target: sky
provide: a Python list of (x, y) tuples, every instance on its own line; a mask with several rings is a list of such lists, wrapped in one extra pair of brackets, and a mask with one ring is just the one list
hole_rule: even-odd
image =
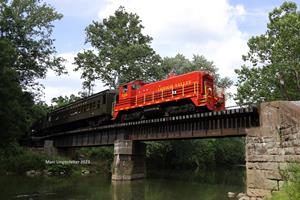
[[(266, 31), (268, 20), (268, 13), (276, 7), (278, 7), (285, 1), (275, 0), (204, 0), (150, 0), (46, 0), (54, 9), (65, 16), (62, 19), (54, 22), (53, 38), (55, 39), (54, 45), (57, 51), (57, 55), (64, 57), (66, 61), (65, 65), (69, 73), (69, 75), (57, 76), (52, 71), (48, 72), (46, 79), (40, 81), (45, 87), (43, 100), (50, 104), (52, 98), (63, 95), (78, 94), (82, 89), (82, 81), (80, 72), (74, 72), (74, 58), (78, 52), (91, 48), (89, 44), (85, 44), (85, 28), (94, 21), (101, 21), (114, 13), (119, 6), (124, 6), (127, 11), (135, 13), (139, 16), (144, 27), (143, 33), (152, 37), (153, 39), (151, 46), (161, 57), (173, 57), (178, 53), (182, 54), (188, 58), (192, 58), (193, 54), (202, 55), (215, 64), (221, 77), (229, 77), (233, 80), (237, 80), (233, 69), (238, 69), (243, 63), (242, 56), (248, 52), (247, 42), (250, 37), (262, 34)], [(93, 92), (98, 92), (104, 89), (103, 84), (99, 81)], [(235, 105), (233, 99), (227, 101), (227, 106)], [(228, 92), (235, 92), (237, 88), (231, 87)], [(300, 0), (296, 0), (297, 5), (300, 6)]]

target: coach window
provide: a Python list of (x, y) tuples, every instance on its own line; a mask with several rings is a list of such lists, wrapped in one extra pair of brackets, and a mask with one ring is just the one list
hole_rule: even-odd
[(100, 108), (100, 100), (98, 100), (97, 103), (97, 108)]
[(102, 104), (106, 104), (106, 95), (105, 93), (102, 97)]

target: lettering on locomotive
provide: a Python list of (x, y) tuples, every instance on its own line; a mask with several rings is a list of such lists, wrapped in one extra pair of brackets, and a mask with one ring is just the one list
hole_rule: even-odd
[(191, 83), (191, 81), (185, 81), (177, 83), (162, 87), (159, 87), (159, 90), (162, 91), (169, 90), (175, 88), (181, 87), (184, 86), (192, 84)]

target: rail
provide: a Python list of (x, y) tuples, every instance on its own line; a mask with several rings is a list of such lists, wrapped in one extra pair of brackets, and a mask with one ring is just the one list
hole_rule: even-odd
[(33, 140), (54, 140), (56, 146), (60, 147), (75, 146), (86, 146), (109, 145), (113, 144), (116, 139), (126, 139), (147, 141), (152, 140), (175, 139), (200, 138), (207, 137), (218, 137), (241, 136), (246, 136), (245, 128), (259, 126), (259, 117), (257, 107), (246, 107), (244, 108), (231, 109), (222, 111), (190, 114), (178, 116), (174, 116), (130, 122), (113, 124), (96, 127), (85, 128), (74, 130), (57, 133), (41, 137), (34, 137)]

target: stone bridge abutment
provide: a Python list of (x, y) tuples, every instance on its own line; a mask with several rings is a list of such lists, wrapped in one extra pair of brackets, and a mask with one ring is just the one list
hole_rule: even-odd
[(247, 196), (261, 197), (270, 196), (272, 192), (280, 190), (283, 184), (283, 179), (281, 173), (282, 170), (286, 169), (287, 165), (292, 162), (300, 162), (300, 102), (277, 101), (277, 102), (262, 103), (259, 108), (260, 126), (252, 128), (246, 130), (247, 134), (246, 139), (246, 172), (247, 176), (246, 180)]

